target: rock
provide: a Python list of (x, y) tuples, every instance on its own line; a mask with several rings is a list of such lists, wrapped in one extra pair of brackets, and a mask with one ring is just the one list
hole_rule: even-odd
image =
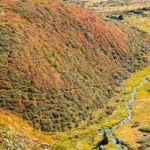
[(44, 143), (42, 145), (43, 150), (49, 150), (50, 146), (48, 145), (50, 144)]

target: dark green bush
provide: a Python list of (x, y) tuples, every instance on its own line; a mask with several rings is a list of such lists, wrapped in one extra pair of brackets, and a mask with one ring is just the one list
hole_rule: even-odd
[(52, 114), (54, 118), (59, 118), (59, 116), (60, 116), (58, 112), (53, 112)]
[(51, 120), (49, 119), (41, 119), (40, 123), (41, 125), (41, 129), (44, 131), (49, 131), (53, 130), (53, 124)]
[(139, 131), (144, 132), (150, 132), (150, 128), (148, 127), (142, 127), (144, 128), (139, 128)]

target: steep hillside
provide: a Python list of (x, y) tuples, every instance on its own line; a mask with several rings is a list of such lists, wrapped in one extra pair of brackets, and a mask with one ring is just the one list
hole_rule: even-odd
[(129, 73), (137, 70), (146, 65), (148, 60), (144, 55), (149, 48), (145, 36), (138, 32), (119, 25), (101, 20), (97, 15), (83, 9), (59, 0), (45, 0), (44, 2), (39, 0), (22, 0), (18, 1), (12, 0), (10, 1), (6, 0), (0, 3), (0, 85), (0, 107), (22, 116), (37, 129), (41, 128), (44, 131), (62, 131), (78, 126), (79, 122), (90, 117), (90, 112), (94, 109), (103, 107), (111, 97), (114, 92), (118, 92), (121, 81), (127, 78)]

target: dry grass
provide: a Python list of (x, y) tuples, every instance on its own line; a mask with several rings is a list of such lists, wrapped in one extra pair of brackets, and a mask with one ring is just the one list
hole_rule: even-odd
[(32, 138), (36, 138), (41, 143), (47, 143), (52, 144), (54, 143), (53, 139), (49, 136), (43, 133), (39, 130), (36, 130), (32, 128), (29, 124), (19, 117), (6, 111), (0, 109), (0, 125), (5, 125), (7, 126), (11, 129), (17, 134), (18, 133), (22, 133), (28, 137)]
[(150, 27), (149, 29), (150, 22), (150, 18), (148, 17), (143, 17), (134, 15), (132, 16), (126, 16), (123, 22), (124, 23), (128, 25), (136, 27), (142, 31), (144, 31), (148, 33), (149, 35), (150, 33)]

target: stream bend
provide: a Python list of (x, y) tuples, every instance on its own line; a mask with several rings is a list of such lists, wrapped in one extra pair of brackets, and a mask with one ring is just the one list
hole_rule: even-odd
[[(128, 112), (127, 118), (126, 116), (122, 121), (121, 121), (117, 124), (112, 126), (108, 129), (107, 127), (107, 129), (101, 128), (99, 129), (99, 133), (104, 136), (104, 139), (101, 141), (106, 140), (106, 134), (108, 138), (111, 139), (112, 142), (121, 150), (132, 150), (129, 147), (124, 144), (116, 137), (115, 136), (113, 133), (113, 131), (117, 129), (120, 126), (122, 126), (129, 121), (132, 117), (133, 113), (131, 108), (130, 107), (130, 106), (133, 102), (135, 99), (135, 95), (139, 87), (141, 86), (148, 81), (147, 78), (148, 76), (149, 78), (150, 74), (147, 75), (143, 77), (145, 78), (140, 82), (140, 83), (135, 86), (134, 85), (134, 89), (132, 93), (130, 94), (131, 96), (130, 100), (125, 102), (125, 106)], [(101, 143), (103, 142), (99, 142), (96, 146), (96, 148), (97, 150), (101, 150), (103, 149), (103, 145), (107, 145), (106, 144), (102, 144), (106, 142)]]

